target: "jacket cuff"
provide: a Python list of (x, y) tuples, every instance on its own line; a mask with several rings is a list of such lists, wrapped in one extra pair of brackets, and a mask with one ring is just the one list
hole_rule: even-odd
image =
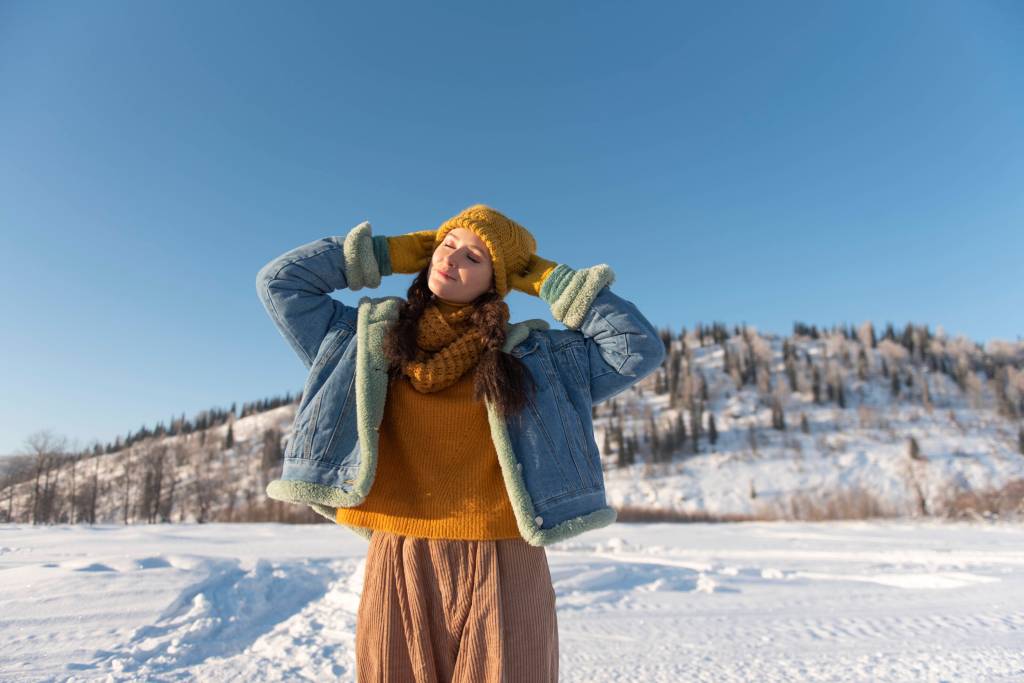
[(550, 277), (558, 265), (556, 261), (542, 260), (543, 264), (533, 272), (525, 276), (521, 276), (515, 288), (528, 294), (539, 297), (542, 288), (544, 284)]
[(580, 270), (576, 270), (565, 264), (559, 264), (544, 281), (539, 296), (550, 305), (553, 317), (571, 329), (579, 329), (587, 312), (600, 291), (615, 280), (614, 271), (606, 264), (601, 264)]
[(369, 221), (364, 221), (348, 232), (343, 243), (343, 250), (345, 273), (348, 288), (352, 290), (358, 290), (364, 287), (374, 288), (379, 286), (381, 279), (381, 274), (378, 263), (378, 259)]
[(386, 235), (376, 235), (372, 237), (374, 254), (378, 264), (378, 270), (381, 276), (388, 276), (393, 275), (388, 238)]

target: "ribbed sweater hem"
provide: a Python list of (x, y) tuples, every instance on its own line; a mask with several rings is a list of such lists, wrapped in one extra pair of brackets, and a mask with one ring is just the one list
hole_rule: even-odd
[(482, 519), (466, 519), (454, 518), (430, 520), (363, 511), (356, 508), (337, 508), (336, 519), (337, 523), (415, 537), (466, 540), (496, 540), (522, 537), (514, 521), (496, 524), (485, 524)]

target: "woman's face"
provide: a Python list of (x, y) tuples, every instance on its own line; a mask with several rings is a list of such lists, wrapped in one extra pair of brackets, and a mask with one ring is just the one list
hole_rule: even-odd
[(484, 242), (473, 232), (464, 228), (455, 228), (447, 233), (442, 244), (437, 247), (433, 253), (429, 269), (428, 284), (431, 290), (437, 297), (453, 302), (464, 303), (472, 301), (492, 286), (493, 267), (491, 256)]

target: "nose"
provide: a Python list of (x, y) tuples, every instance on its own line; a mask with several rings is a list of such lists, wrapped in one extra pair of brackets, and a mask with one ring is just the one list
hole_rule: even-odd
[(439, 269), (446, 273), (455, 271), (456, 269), (450, 257), (451, 256), (444, 256), (439, 262)]
[(450, 270), (456, 267), (455, 263), (454, 258), (456, 254), (461, 252), (461, 249), (456, 249), (458, 250), (451, 251), (444, 257), (442, 262), (445, 264), (445, 269)]

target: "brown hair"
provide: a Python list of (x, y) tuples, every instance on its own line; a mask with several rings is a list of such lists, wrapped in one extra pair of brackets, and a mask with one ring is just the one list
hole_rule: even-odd
[[(529, 370), (521, 360), (501, 350), (506, 340), (505, 317), (501, 298), (493, 288), (479, 295), (472, 303), (475, 309), (470, 319), (485, 342), (474, 376), (474, 400), (481, 401), (485, 396), (495, 405), (502, 417), (518, 413), (526, 406), (528, 382), (532, 391), (536, 386)], [(383, 351), (389, 362), (389, 383), (401, 377), (403, 361), (416, 359), (418, 322), (427, 306), (432, 302), (433, 293), (428, 287), (429, 265), (420, 271), (408, 289), (406, 300), (400, 304), (398, 320), (388, 329), (383, 341)]]

